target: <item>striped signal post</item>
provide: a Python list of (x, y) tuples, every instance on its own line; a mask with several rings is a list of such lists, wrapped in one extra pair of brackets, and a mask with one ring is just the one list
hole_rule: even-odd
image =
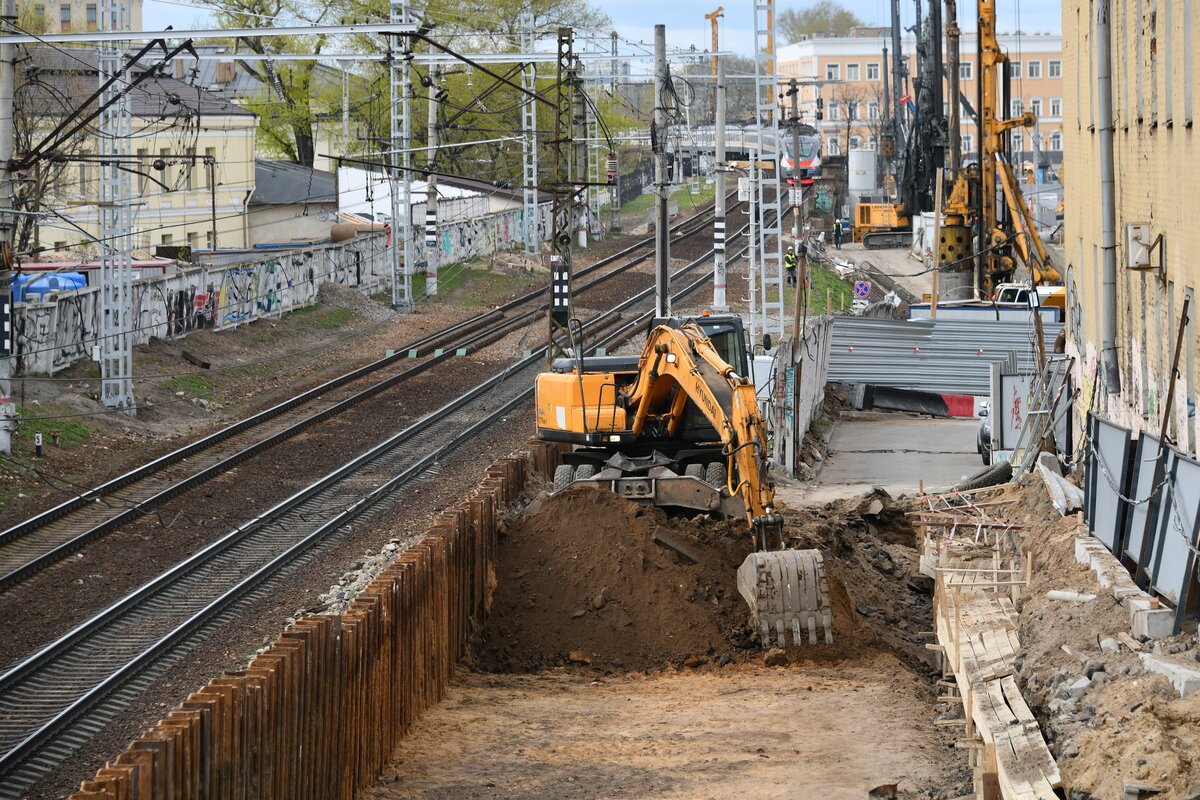
[(425, 215), (426, 277), (425, 292), (426, 296), (436, 296), (438, 292), (437, 283), (439, 260), (437, 217), (438, 194), (437, 189), (436, 162), (438, 143), (438, 89), (436, 77), (436, 66), (430, 65), (428, 69), (428, 108), (427, 141), (428, 152), (427, 161), (428, 170)]

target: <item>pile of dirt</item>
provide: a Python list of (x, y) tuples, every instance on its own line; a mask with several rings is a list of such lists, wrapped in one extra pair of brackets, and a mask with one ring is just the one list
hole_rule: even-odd
[(832, 502), (825, 505), (782, 510), (791, 547), (819, 549), (823, 553), (830, 587), (834, 621), (834, 647), (821, 647), (823, 656), (854, 658), (871, 648), (895, 653), (918, 671), (932, 670), (933, 658), (924, 645), (930, 640), (926, 632), (932, 630), (932, 581), (919, 572), (916, 533), (905, 513), (908, 504), (878, 489), (868, 495)]
[[(1163, 798), (1192, 797), (1200, 793), (1200, 763), (1194, 755), (1200, 751), (1200, 691), (1182, 699), (1164, 677), (1146, 670), (1140, 656), (1144, 653), (1161, 655), (1200, 667), (1200, 656), (1194, 619), (1178, 636), (1156, 641), (1143, 638), (1136, 653), (1115, 638), (1118, 632), (1129, 633), (1129, 615), (1096, 579), (1094, 572), (1074, 559), (1074, 537), (1087, 534), (1086, 526), (1074, 516), (1064, 518), (1053, 509), (1040, 478), (1028, 478), (993, 499), (1010, 501), (1009, 521), (1027, 526), (1021, 530), (1022, 545), (1033, 557), (1033, 580), (1018, 605), (1022, 654), (1018, 673), (1023, 693), (1038, 717), (1071, 797), (1083, 799), (1122, 796), (1124, 781), (1139, 781), (1161, 788)], [(1046, 598), (1048, 590), (1066, 590), (1097, 595), (1088, 603), (1061, 603)]]
[[(529, 671), (571, 663), (610, 669), (653, 669), (694, 656), (717, 657), (732, 651), (731, 639), (745, 639), (745, 606), (736, 588), (736, 569), (750, 549), (750, 540), (731, 522), (670, 520), (662, 510), (632, 504), (599, 487), (577, 485), (534, 504), (527, 515), (510, 525), (500, 547), (493, 609), (476, 649), (480, 667), (494, 671)], [(700, 563), (693, 563), (675, 551), (656, 543), (653, 537), (661, 526), (699, 551)]]
[[(736, 587), (736, 570), (752, 547), (744, 521), (669, 516), (660, 509), (632, 504), (599, 487), (580, 485), (537, 501), (509, 526), (499, 550), (493, 611), (476, 644), (477, 666), (494, 672), (531, 671), (566, 665), (589, 666), (602, 670), (655, 670), (669, 665), (693, 667), (761, 657), (761, 640), (749, 626), (749, 612)], [(931, 629), (930, 583), (918, 574), (913, 532), (899, 504), (884, 493), (802, 510), (784, 510), (785, 524), (795, 546), (822, 551), (831, 585), (835, 644), (789, 648), (791, 661), (834, 661), (859, 658), (868, 650), (891, 651), (922, 671), (929, 665), (922, 632)], [(656, 541), (665, 534), (676, 537), (697, 557), (696, 563)]]

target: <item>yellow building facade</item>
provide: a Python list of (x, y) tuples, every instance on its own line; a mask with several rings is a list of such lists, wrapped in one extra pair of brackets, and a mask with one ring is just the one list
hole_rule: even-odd
[[(882, 120), (887, 116), (883, 94), (883, 50), (887, 47), (889, 69), (894, 50), (888, 29), (860, 27), (844, 37), (814, 37), (779, 49), (778, 67), (782, 82), (795, 77), (800, 84), (799, 104), (802, 121), (819, 128), (823, 153), (833, 155), (843, 154), (848, 146), (877, 149)], [(1012, 153), (1022, 155), (1014, 160), (1031, 160), (1040, 154), (1051, 163), (1058, 163), (1062, 149), (1063, 80), (1064, 66), (1061, 36), (1031, 33), (1018, 36), (1004, 34), (997, 37), (1010, 58), (1011, 107), (1006, 118), (1030, 110), (1039, 118), (1035, 129), (1014, 132)], [(973, 108), (977, 103), (978, 78), (977, 41), (974, 33), (962, 33), (960, 41), (960, 89)], [(979, 143), (977, 127), (965, 112), (961, 112), (963, 154), (975, 153)], [(916, 41), (910, 34), (902, 38), (902, 49), (909, 76), (916, 75)], [(822, 99), (824, 120), (816, 121), (817, 97)], [(900, 97), (911, 92), (911, 80), (901, 88)], [(893, 85), (891, 97), (894, 105), (897, 94)]]
[[(133, 238), (134, 249), (149, 251), (160, 245), (186, 245), (194, 248), (246, 246), (249, 242), (246, 206), (254, 187), (256, 114), (212, 94), (164, 75), (149, 78), (128, 94), (132, 116), (129, 148)], [(56, 209), (40, 219), (38, 236), (40, 249), (96, 254), (99, 240), (97, 140), (87, 130), (62, 149), (63, 157), (45, 167), (55, 171), (41, 199), (41, 207)], [(32, 59), (41, 67), (29, 77), (31, 84), (18, 88), (18, 102), (35, 106), (42, 101), (48, 108), (44, 123), (49, 128), (98, 86), (94, 49), (71, 51), (36, 48)]]
[[(1193, 193), (1200, 184), (1200, 139), (1194, 129), (1200, 61), (1200, 20), (1190, 0), (1161, 0), (1151, 4), (1130, 0), (1112, 0), (1110, 18), (1116, 261), (1115, 297), (1103, 288), (1100, 107), (1096, 3), (1066, 0), (1063, 5), (1064, 61), (1072, 66), (1065, 82), (1064, 244), (1068, 298), (1069, 353), (1075, 354), (1083, 407), (1093, 404), (1113, 420), (1136, 429), (1159, 430), (1164, 414), (1181, 450), (1195, 454), (1200, 437), (1197, 414), (1197, 339), (1194, 306), (1186, 320), (1174, 402), (1165, 409), (1172, 359), (1185, 297), (1195, 302), (1194, 291), (1200, 284), (1200, 226), (1196, 225)], [(1101, 366), (1105, 306), (1116, 304), (1115, 354), (1120, 376), (1119, 386), (1106, 380)]]

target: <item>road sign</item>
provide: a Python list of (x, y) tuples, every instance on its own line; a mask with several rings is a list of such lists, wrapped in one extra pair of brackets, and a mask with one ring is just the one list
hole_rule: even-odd
[(866, 281), (856, 281), (854, 287), (854, 294), (857, 299), (867, 299), (871, 292), (871, 284)]

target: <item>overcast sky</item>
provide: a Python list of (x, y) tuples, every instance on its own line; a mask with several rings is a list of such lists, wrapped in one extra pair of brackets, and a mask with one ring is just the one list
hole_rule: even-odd
[[(753, 0), (607, 0), (592, 0), (594, 6), (602, 8), (612, 20), (614, 29), (628, 42), (652, 44), (654, 24), (667, 24), (668, 47), (685, 49), (693, 45), (702, 51), (710, 46), (711, 30), (703, 15), (720, 5), (727, 7), (722, 22), (722, 48), (749, 55), (753, 48)], [(1061, 3), (1055, 0), (997, 0), (998, 32), (1061, 32)], [(171, 24), (177, 29), (208, 24), (207, 14), (183, 0), (168, 3), (161, 0), (144, 0), (143, 21), (147, 30), (161, 30)], [(890, 10), (890, 0), (842, 0), (844, 5), (870, 24), (888, 25)], [(965, 0), (959, 3), (960, 26), (964, 31), (975, 30), (974, 2)], [(900, 0), (902, 23), (905, 27), (913, 25), (914, 0)], [(804, 4), (793, 0), (778, 0), (777, 9), (802, 8)], [(622, 52), (646, 49), (622, 44)]]

